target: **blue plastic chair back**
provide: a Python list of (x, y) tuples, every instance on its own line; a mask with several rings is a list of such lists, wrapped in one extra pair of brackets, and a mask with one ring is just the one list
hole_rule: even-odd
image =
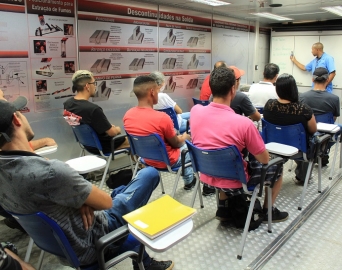
[(315, 114), (316, 122), (320, 122), (330, 124), (334, 124), (334, 120), (333, 115), (331, 112), (327, 113), (318, 115)]
[(193, 97), (192, 99), (194, 104), (195, 105), (199, 104), (203, 106), (205, 106), (209, 105), (210, 101), (209, 103), (209, 100), (200, 100), (196, 98)]
[(132, 154), (140, 157), (144, 159), (148, 159), (163, 162), (167, 165), (171, 166), (169, 158), (167, 153), (165, 144), (161, 138), (158, 134), (153, 134), (146, 136), (138, 136), (129, 134), (126, 130), (126, 132), (131, 148)]
[(100, 142), (97, 134), (94, 130), (93, 128), (86, 124), (83, 124), (75, 126), (71, 126), (74, 134), (76, 138), (77, 142), (84, 146), (91, 147), (98, 149), (100, 151), (102, 151), (102, 146)]
[(272, 124), (263, 119), (262, 120), (262, 137), (265, 144), (272, 142), (274, 142), (292, 146), (298, 149), (304, 153), (308, 152), (307, 151), (307, 137), (306, 132), (302, 124), (288, 125), (285, 126)]
[(177, 115), (173, 108), (171, 107), (163, 109), (161, 109), (156, 111), (160, 111), (165, 113), (169, 115), (170, 116), (172, 121), (173, 121), (174, 127), (175, 129), (179, 131), (179, 127), (180, 129), (178, 122)]
[(264, 108), (265, 107), (257, 106), (255, 107), (260, 114), (263, 114), (264, 110)]
[(186, 141), (187, 146), (190, 154), (192, 165), (194, 172), (200, 172), (209, 176), (221, 178), (235, 180), (239, 180), (242, 184), (247, 184), (245, 172), (243, 162), (241, 155), (239, 151), (235, 145), (226, 148), (215, 150), (209, 150), (201, 149), (195, 146), (190, 142)]
[[(9, 213), (17, 218), (17, 220), (33, 240), (38, 247), (43, 250), (47, 252), (67, 259), (69, 263), (72, 267), (76, 268), (80, 267), (80, 263), (77, 257), (64, 233), (58, 224), (53, 220), (41, 212), (30, 214), (23, 215), (9, 212)], [(97, 269), (97, 264), (92, 267), (86, 269)]]

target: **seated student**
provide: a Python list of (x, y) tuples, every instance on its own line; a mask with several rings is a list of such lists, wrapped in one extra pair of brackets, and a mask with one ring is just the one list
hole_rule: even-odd
[[(72, 97), (66, 101), (64, 103), (65, 114), (69, 115), (71, 113), (79, 117), (81, 124), (87, 124), (94, 129), (98, 136), (104, 153), (108, 153), (111, 152), (111, 147), (110, 143), (113, 137), (121, 133), (121, 128), (110, 123), (104, 113), (101, 107), (89, 101), (89, 97), (94, 97), (96, 92), (96, 82), (92, 73), (86, 70), (77, 70), (72, 77), (73, 88), (72, 86), (73, 91), (77, 91), (76, 96)], [(116, 142), (115, 149), (129, 148), (128, 138), (122, 138)], [(86, 149), (92, 151), (91, 147), (86, 147)]]
[[(5, 210), (21, 214), (29, 214), (41, 211), (57, 222), (65, 234), (82, 265), (88, 265), (97, 262), (95, 242), (103, 236), (126, 224), (122, 216), (146, 204), (159, 182), (159, 176), (157, 171), (152, 167), (141, 169), (133, 180), (123, 189), (113, 191), (112, 197), (86, 180), (64, 162), (57, 160), (48, 160), (34, 153), (27, 143), (34, 137), (34, 133), (25, 116), (19, 112), (21, 108), (2, 100), (0, 100), (0, 157), (0, 190), (11, 191), (0, 197), (0, 204)], [(172, 261), (159, 262), (152, 259), (145, 252), (143, 262), (145, 269), (172, 269), (173, 265)], [(110, 256), (130, 250), (138, 250), (140, 246), (139, 242), (134, 239), (130, 241), (125, 241), (114, 254), (107, 254)], [(134, 269), (138, 268), (138, 264), (134, 264)]]
[(265, 65), (264, 71), (263, 73), (264, 79), (258, 83), (256, 83), (252, 84), (249, 90), (249, 98), (254, 106), (263, 107), (264, 107), (265, 103), (270, 99), (274, 99), (278, 98), (275, 88), (274, 83), (276, 82), (279, 72), (279, 66), (275, 64), (271, 63)]
[[(233, 111), (230, 105), (236, 94), (236, 76), (233, 69), (221, 67), (216, 69), (211, 73), (210, 80), (210, 85), (213, 95), (213, 101), (207, 106), (196, 105), (190, 111), (192, 139), (193, 144), (200, 148), (209, 149), (219, 149), (234, 145), (238, 148), (241, 153), (246, 148), (252, 156), (247, 164), (244, 160), (244, 165), (248, 182), (247, 186), (259, 184), (262, 165), (269, 163), (269, 156), (259, 132), (255, 127), (252, 121), (247, 118), (237, 114)], [(219, 198), (219, 205), (216, 214), (216, 218), (223, 221), (229, 219), (228, 204), (228, 196), (241, 192), (242, 185), (238, 180), (232, 181), (208, 176), (202, 173), (200, 176), (202, 181), (209, 185), (220, 189)], [(279, 211), (276, 207), (272, 207), (272, 222), (280, 222), (288, 219), (288, 213)], [(282, 185), (282, 172), (277, 177), (272, 192), (272, 206), (278, 195)], [(274, 175), (276, 165), (268, 171), (266, 178), (269, 179)], [(265, 199), (263, 207), (264, 213), (267, 213), (268, 209), (267, 199)], [(206, 132), (203, 132), (203, 122), (206, 122)], [(264, 222), (267, 222), (267, 215), (265, 215)]]
[[(152, 76), (139, 76), (134, 81), (133, 90), (138, 100), (138, 105), (127, 111), (123, 119), (125, 131), (132, 135), (145, 136), (157, 133), (165, 143), (166, 148), (170, 161), (172, 167), (177, 167), (181, 165), (181, 151), (186, 148), (185, 140), (190, 140), (190, 137), (186, 132), (181, 135), (176, 135), (173, 123), (170, 117), (163, 112), (160, 112), (153, 109), (153, 105), (158, 104), (158, 94), (160, 89)], [(192, 166), (185, 168), (183, 179), (185, 190), (191, 190), (194, 186), (196, 182), (196, 178), (194, 176)], [(166, 163), (145, 159), (145, 162), (149, 165), (158, 168), (166, 168)], [(185, 158), (186, 162), (190, 162), (190, 157), (188, 153)]]
[[(205, 79), (202, 84), (200, 92), (200, 96), (199, 99), (203, 101), (205, 101), (209, 100), (209, 99), (212, 94), (212, 92), (209, 85), (210, 73)], [(219, 67), (227, 67), (227, 64), (223, 61), (219, 61), (214, 64), (214, 70)]]
[[(234, 70), (234, 72), (236, 80), (235, 84), (236, 94), (230, 105), (230, 106), (234, 111), (236, 114), (243, 115), (248, 117), (252, 120), (254, 121), (258, 121), (261, 119), (261, 115), (253, 105), (248, 96), (239, 90), (241, 77), (246, 73), (242, 70), (241, 70), (234, 66), (229, 66), (229, 68)], [(210, 96), (210, 101), (212, 101), (214, 96)]]
[[(314, 115), (312, 109), (307, 104), (299, 102), (299, 96), (296, 82), (293, 76), (285, 73), (278, 77), (276, 84), (276, 91), (279, 98), (277, 99), (271, 99), (265, 104), (263, 118), (270, 123), (278, 125), (290, 125), (302, 123), (307, 133), (311, 135), (317, 131), (317, 127)], [(300, 185), (304, 184), (306, 174), (308, 167), (308, 162), (296, 161), (297, 165), (295, 172), (296, 176), (295, 183)]]
[(149, 74), (152, 78), (154, 78), (159, 88), (158, 99), (158, 103), (152, 106), (156, 110), (158, 110), (168, 108), (170, 107), (174, 109), (177, 115), (178, 124), (179, 128), (179, 132), (182, 133), (186, 132), (187, 121), (190, 117), (190, 113), (189, 112), (183, 113), (181, 108), (177, 105), (175, 101), (171, 99), (169, 95), (165, 93), (162, 93), (165, 88), (165, 77), (163, 73), (156, 71)]
[(10, 250), (7, 246), (9, 242), (4, 243), (7, 244), (3, 247), (1, 243), (0, 246), (0, 270), (36, 270), (30, 264), (23, 261), (17, 254)]
[[(330, 93), (326, 91), (326, 83), (329, 77), (329, 73), (328, 70), (322, 67), (318, 67), (313, 73), (313, 81), (314, 85), (312, 90), (300, 94), (299, 99), (302, 102), (306, 103), (313, 111), (314, 115), (319, 115), (331, 112), (333, 115), (335, 121), (340, 115), (340, 103), (339, 98), (337, 95)], [(327, 154), (322, 157), (322, 166), (326, 166), (329, 162), (329, 155)]]

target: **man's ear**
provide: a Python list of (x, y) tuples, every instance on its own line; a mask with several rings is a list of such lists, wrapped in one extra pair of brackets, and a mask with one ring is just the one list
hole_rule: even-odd
[(20, 127), (21, 125), (21, 120), (16, 113), (13, 113), (13, 118), (12, 123), (16, 126)]

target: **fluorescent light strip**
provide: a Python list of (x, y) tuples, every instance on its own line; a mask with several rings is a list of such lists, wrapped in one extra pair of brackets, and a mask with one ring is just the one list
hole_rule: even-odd
[(322, 9), (335, 14), (339, 16), (342, 16), (342, 6), (333, 6), (329, 7), (321, 7), (321, 9)]
[(225, 2), (217, 0), (190, 0), (190, 2), (194, 2), (208, 5), (215, 6), (229, 5), (230, 3)]
[(251, 14), (261, 17), (272, 19), (280, 21), (290, 20), (294, 20), (293, 19), (277, 15), (270, 13), (264, 12), (260, 12), (262, 13), (251, 13)]

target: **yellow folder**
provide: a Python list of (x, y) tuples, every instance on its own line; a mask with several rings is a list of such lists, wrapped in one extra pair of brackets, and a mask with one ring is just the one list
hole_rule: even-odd
[(174, 227), (190, 217), (196, 213), (196, 209), (186, 206), (178, 202), (168, 195), (166, 195), (150, 203), (123, 216), (124, 219), (132, 226), (151, 239), (153, 239), (158, 236)]

